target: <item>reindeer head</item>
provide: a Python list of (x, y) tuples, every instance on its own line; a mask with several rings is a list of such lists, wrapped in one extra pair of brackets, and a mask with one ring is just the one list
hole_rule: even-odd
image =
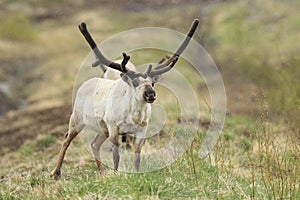
[(143, 76), (135, 77), (137, 78), (132, 79), (125, 74), (121, 73), (121, 77), (123, 81), (127, 83), (132, 89), (134, 93), (135, 98), (139, 100), (140, 101), (144, 101), (148, 103), (153, 103), (156, 99), (156, 93), (153, 86), (154, 86), (151, 79), (148, 77), (144, 78)]
[[(135, 93), (135, 95), (137, 99), (146, 101), (148, 103), (153, 103), (156, 99), (156, 93), (154, 89), (154, 86), (160, 76), (164, 73), (168, 71), (174, 66), (178, 59), (178, 56), (175, 56), (169, 65), (163, 64), (158, 65), (155, 69), (152, 69), (152, 65), (150, 64), (145, 72), (142, 73), (130, 70), (125, 67), (120, 71), (122, 72), (120, 75), (123, 81), (127, 83), (130, 87), (132, 87)], [(128, 59), (129, 55), (128, 57), (124, 52), (123, 54), (123, 61)]]
[(90, 34), (87, 29), (86, 23), (82, 22), (79, 26), (81, 32), (93, 50), (98, 60), (91, 65), (94, 67), (100, 65), (101, 68), (104, 65), (121, 72), (121, 76), (122, 80), (128, 84), (135, 92), (138, 99), (146, 101), (148, 103), (152, 103), (156, 100), (156, 95), (155, 91), (153, 87), (158, 80), (161, 75), (171, 70), (176, 63), (179, 57), (187, 46), (197, 27), (199, 23), (199, 19), (195, 19), (193, 22), (191, 27), (183, 42), (172, 56), (168, 57), (167, 61), (163, 60), (153, 69), (150, 64), (145, 72), (139, 72), (128, 69), (126, 65), (130, 58), (126, 53), (123, 53), (123, 59), (121, 64), (111, 61), (104, 56), (98, 48), (95, 42)]

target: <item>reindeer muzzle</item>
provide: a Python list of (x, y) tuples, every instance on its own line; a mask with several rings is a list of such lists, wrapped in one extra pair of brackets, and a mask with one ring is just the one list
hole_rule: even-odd
[(156, 95), (155, 91), (151, 88), (147, 88), (149, 89), (146, 89), (143, 95), (144, 100), (148, 103), (153, 103), (156, 99)]

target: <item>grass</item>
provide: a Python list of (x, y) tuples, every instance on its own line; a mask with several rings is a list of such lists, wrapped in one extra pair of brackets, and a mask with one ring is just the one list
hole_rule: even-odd
[[(199, 131), (190, 149), (185, 152), (183, 156), (169, 166), (154, 172), (139, 174), (130, 174), (121, 172), (115, 173), (110, 169), (106, 168), (107, 173), (103, 180), (97, 177), (95, 164), (91, 156), (84, 148), (80, 140), (75, 140), (68, 152), (62, 170), (62, 179), (55, 181), (50, 178), (49, 174), (54, 165), (56, 157), (61, 141), (52, 136), (44, 136), (36, 141), (25, 145), (17, 152), (5, 157), (11, 161), (6, 167), (2, 167), (0, 199), (86, 199), (111, 199), (115, 198), (124, 199), (130, 198), (135, 199), (184, 199), (188, 198), (215, 199), (295, 199), (300, 195), (299, 180), (300, 175), (298, 166), (300, 166), (298, 142), (299, 138), (294, 132), (283, 127), (278, 129), (270, 128), (270, 123), (264, 118), (266, 113), (262, 113), (261, 121), (258, 121), (252, 137), (247, 140), (252, 143), (247, 148), (236, 145), (244, 140), (235, 132), (236, 137), (228, 139), (226, 135), (221, 136), (219, 141), (210, 157), (203, 159), (198, 158), (201, 141), (206, 131)], [(285, 132), (286, 137), (282, 138), (281, 134), (276, 134), (279, 130)], [(250, 120), (242, 119), (248, 124), (255, 126)], [(231, 132), (231, 127), (225, 127), (225, 132)], [(285, 140), (284, 144), (277, 143), (283, 139)], [(241, 125), (232, 123), (232, 127)], [(13, 163), (19, 163), (12, 168)], [(230, 117), (229, 120), (236, 121)]]
[[(299, 156), (299, 148), (297, 144), (299, 141), (299, 130), (298, 132), (294, 130), (292, 131), (287, 128), (284, 135), (280, 135), (283, 133), (274, 133), (274, 127), (269, 124), (268, 117), (268, 112), (267, 114), (266, 109), (263, 105), (261, 110), (264, 110), (260, 118), (257, 122), (257, 130), (255, 134), (255, 137), (257, 141), (257, 146), (258, 150), (255, 154), (258, 156), (256, 158), (252, 157), (259, 165), (254, 167), (254, 168), (259, 170), (268, 198), (279, 199), (290, 198), (295, 197), (299, 197), (299, 185), (298, 181), (296, 177), (300, 177), (299, 167), (300, 161)], [(288, 123), (286, 127), (289, 127)]]

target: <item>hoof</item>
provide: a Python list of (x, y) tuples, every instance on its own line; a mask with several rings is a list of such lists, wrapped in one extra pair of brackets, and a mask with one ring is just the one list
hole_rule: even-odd
[(98, 173), (98, 177), (102, 179), (103, 177), (104, 179), (106, 172), (105, 174), (105, 170), (101, 167), (102, 168), (98, 168), (97, 173), (98, 171), (97, 175)]
[(56, 180), (58, 180), (60, 178), (61, 174), (60, 170), (54, 170), (53, 172), (52, 170), (50, 177), (52, 177)]
[(103, 172), (98, 172), (98, 178), (101, 180), (105, 179), (105, 173)]

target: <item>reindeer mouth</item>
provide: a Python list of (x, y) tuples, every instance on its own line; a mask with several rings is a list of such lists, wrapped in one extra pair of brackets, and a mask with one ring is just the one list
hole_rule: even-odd
[(146, 96), (144, 93), (144, 100), (148, 103), (153, 103), (156, 99), (156, 97), (154, 96)]
[(145, 101), (148, 103), (153, 103), (156, 99), (156, 97), (152, 97), (154, 98), (149, 98)]

